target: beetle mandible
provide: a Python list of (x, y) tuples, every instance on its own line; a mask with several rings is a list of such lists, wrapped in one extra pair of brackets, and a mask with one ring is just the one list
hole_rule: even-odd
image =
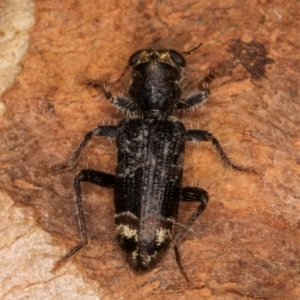
[[(189, 54), (202, 44), (189, 51), (181, 53), (171, 49), (156, 49), (152, 48), (139, 50), (130, 57), (128, 64), (131, 70), (131, 81), (128, 91), (129, 97), (112, 96), (108, 88), (102, 88), (106, 98), (115, 106), (130, 113), (130, 117), (121, 120), (117, 126), (99, 126), (88, 132), (80, 145), (65, 165), (60, 167), (59, 171), (72, 168), (88, 143), (93, 136), (104, 136), (117, 139), (117, 165), (115, 175), (96, 170), (88, 169), (81, 170), (74, 180), (75, 196), (78, 214), (78, 220), (81, 242), (62, 258), (60, 263), (68, 259), (89, 244), (89, 239), (83, 207), (81, 188), (81, 182), (89, 182), (107, 188), (114, 189), (115, 225), (115, 231), (118, 243), (123, 251), (130, 266), (137, 271), (147, 271), (154, 267), (170, 245), (174, 249), (176, 261), (183, 276), (189, 282), (188, 277), (181, 262), (177, 245), (189, 228), (206, 207), (208, 200), (208, 194), (204, 189), (197, 187), (181, 187), (182, 179), (185, 142), (192, 141), (207, 141), (211, 142), (224, 163), (231, 168), (241, 171), (250, 172), (249, 169), (232, 164), (217, 140), (211, 133), (203, 130), (186, 130), (182, 123), (174, 120), (173, 116), (179, 111), (188, 109), (201, 103), (209, 97), (209, 88), (202, 90), (182, 99), (180, 83), (182, 71), (186, 64), (184, 56)], [(200, 203), (180, 232), (175, 237), (174, 230), (174, 224), (177, 218), (180, 201), (196, 201)]]

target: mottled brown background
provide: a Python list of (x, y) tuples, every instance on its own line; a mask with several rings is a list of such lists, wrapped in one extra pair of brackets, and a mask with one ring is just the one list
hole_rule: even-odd
[[(103, 79), (111, 83), (118, 78), (126, 66), (128, 58), (134, 51), (152, 44), (171, 47), (183, 52), (203, 41), (203, 46), (188, 57), (184, 81), (186, 94), (194, 92), (202, 78), (215, 69), (216, 78), (211, 85), (212, 95), (205, 104), (181, 117), (187, 128), (200, 128), (212, 132), (219, 140), (234, 163), (258, 170), (262, 175), (246, 174), (225, 168), (209, 143), (187, 145), (184, 172), (184, 184), (204, 187), (210, 193), (210, 202), (206, 210), (180, 246), (183, 261), (194, 284), (189, 290), (178, 271), (171, 250), (153, 271), (143, 275), (136, 275), (126, 264), (114, 239), (112, 192), (86, 184), (83, 189), (92, 244), (73, 260), (87, 282), (95, 280), (100, 295), (107, 299), (228, 299), (300, 299), (300, 219), (299, 184), (300, 160), (298, 83), (300, 70), (299, 50), (300, 2), (295, 0), (278, 1), (122, 1), (36, 0), (36, 23), (32, 30), (29, 52), (23, 60), (23, 70), (13, 87), (2, 97), (8, 108), (0, 123), (1, 147), (1, 186), (17, 203), (33, 207), (40, 226), (52, 235), (56, 244), (69, 250), (78, 240), (78, 234), (72, 184), (76, 171), (86, 167), (113, 172), (115, 167), (115, 143), (105, 138), (94, 138), (76, 169), (57, 175), (47, 174), (49, 168), (65, 161), (78, 145), (86, 132), (99, 124), (111, 124), (124, 116), (97, 91), (82, 84), (83, 77)], [(179, 223), (187, 220), (197, 204), (185, 204), (181, 206)], [(113, 90), (114, 94), (125, 93), (130, 77), (126, 76)]]

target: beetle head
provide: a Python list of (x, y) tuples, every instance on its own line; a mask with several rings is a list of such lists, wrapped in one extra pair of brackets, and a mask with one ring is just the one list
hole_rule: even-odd
[(181, 54), (174, 50), (166, 49), (143, 49), (134, 53), (129, 60), (129, 65), (131, 68), (132, 81), (129, 88), (129, 94), (131, 98), (137, 105), (144, 116), (157, 117), (170, 114), (175, 104), (180, 100), (181, 94), (181, 90), (179, 84), (181, 77), (182, 68), (184, 68), (186, 63), (184, 58)]

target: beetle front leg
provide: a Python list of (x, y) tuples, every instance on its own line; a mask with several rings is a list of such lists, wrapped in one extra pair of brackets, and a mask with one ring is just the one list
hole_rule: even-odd
[(207, 79), (204, 79), (201, 84), (203, 90), (199, 92), (191, 94), (185, 98), (181, 99), (180, 100), (175, 106), (175, 109), (180, 110), (190, 109), (191, 108), (202, 103), (206, 100), (207, 100), (210, 94), (210, 91)]
[(73, 154), (69, 159), (66, 164), (60, 166), (53, 171), (55, 172), (59, 172), (71, 169), (74, 167), (77, 161), (83, 152), (88, 143), (94, 135), (95, 136), (104, 136), (112, 138), (116, 138), (117, 127), (115, 126), (98, 126), (92, 130), (87, 133), (84, 139), (80, 144)]
[(226, 166), (230, 167), (239, 171), (241, 171), (249, 173), (254, 173), (254, 171), (248, 168), (246, 168), (233, 164), (232, 164), (230, 160), (221, 146), (219, 142), (210, 132), (201, 130), (188, 130), (186, 133), (186, 141), (211, 141), (218, 154)]
[(175, 106), (175, 107), (177, 110), (181, 110), (188, 109), (200, 104), (206, 100), (208, 98), (209, 94), (209, 90), (208, 89), (206, 90), (192, 94), (187, 97), (180, 100)]
[(87, 230), (86, 221), (84, 213), (82, 197), (81, 186), (81, 182), (89, 182), (103, 187), (113, 189), (115, 182), (115, 176), (104, 172), (89, 169), (85, 169), (81, 171), (76, 177), (74, 182), (75, 196), (77, 210), (78, 216), (78, 224), (80, 235), (81, 242), (77, 245), (71, 249), (71, 251), (64, 256), (57, 263), (53, 270), (54, 271), (60, 267), (64, 262), (75, 255), (79, 251), (88, 245), (90, 241), (89, 236)]
[(109, 100), (112, 104), (121, 109), (127, 111), (131, 112), (135, 112), (137, 109), (137, 107), (135, 103), (129, 98), (127, 98), (119, 96), (113, 96), (110, 91), (110, 86), (102, 86), (102, 89), (103, 93), (107, 100)]
[(90, 85), (96, 88), (99, 88), (107, 100), (109, 100), (112, 104), (121, 109), (124, 110), (131, 112), (136, 112), (137, 108), (136, 104), (129, 98), (118, 96), (113, 96), (110, 91), (111, 88), (113, 84), (107, 84), (104, 82), (99, 80), (89, 79), (85, 79), (84, 82), (85, 84)]

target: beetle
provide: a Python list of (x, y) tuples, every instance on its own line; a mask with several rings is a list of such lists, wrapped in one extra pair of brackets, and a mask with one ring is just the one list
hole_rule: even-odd
[[(115, 106), (130, 113), (130, 117), (123, 118), (117, 126), (99, 126), (88, 132), (80, 145), (65, 165), (60, 167), (59, 171), (72, 168), (93, 136), (104, 136), (116, 139), (117, 149), (117, 165), (115, 175), (96, 170), (88, 169), (81, 170), (74, 180), (75, 197), (78, 215), (78, 220), (81, 242), (62, 258), (59, 264), (69, 258), (90, 243), (84, 212), (81, 189), (81, 182), (89, 182), (107, 188), (114, 189), (115, 225), (116, 238), (121, 248), (125, 253), (127, 262), (135, 271), (147, 271), (154, 267), (169, 247), (174, 249), (176, 261), (183, 276), (189, 282), (188, 277), (181, 261), (177, 245), (189, 228), (206, 207), (209, 199), (208, 194), (204, 189), (197, 187), (182, 187), (182, 178), (185, 143), (191, 141), (208, 141), (212, 143), (218, 154), (227, 166), (240, 171), (250, 172), (249, 169), (232, 164), (217, 140), (210, 132), (202, 130), (186, 130), (184, 124), (173, 118), (178, 112), (198, 105), (207, 99), (209, 95), (208, 84), (203, 85), (204, 89), (185, 98), (181, 97), (182, 91), (180, 85), (182, 71), (186, 64), (184, 56), (189, 54), (202, 44), (191, 50), (181, 53), (171, 49), (150, 48), (137, 51), (129, 59), (128, 65), (131, 73), (131, 81), (128, 91), (129, 97), (112, 96), (110, 89), (102, 86), (102, 90), (106, 98)], [(174, 234), (174, 225), (177, 219), (180, 201), (197, 201), (199, 205), (178, 234)]]

